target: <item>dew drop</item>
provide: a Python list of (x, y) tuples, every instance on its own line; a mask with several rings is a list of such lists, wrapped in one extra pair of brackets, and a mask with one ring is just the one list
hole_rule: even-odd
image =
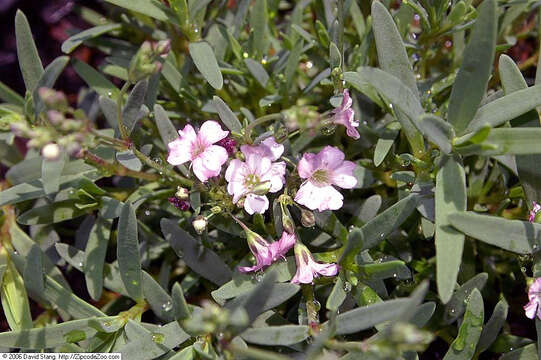
[(150, 210), (145, 210), (144, 212), (146, 216), (149, 216), (151, 214)]
[(164, 334), (158, 333), (153, 333), (152, 335), (152, 339), (155, 343), (162, 344), (165, 338)]
[(168, 311), (170, 311), (173, 307), (173, 305), (171, 301), (166, 301), (168, 302), (163, 303), (161, 306), (163, 310), (167, 312)]
[(255, 279), (257, 282), (261, 282), (261, 281), (263, 277), (264, 276), (260, 273), (258, 273), (255, 275)]
[(79, 267), (83, 267), (83, 263), (81, 262), (79, 262), (78, 265)]
[(346, 292), (350, 292), (352, 288), (352, 286), (350, 282), (345, 282), (343, 285), (343, 290)]
[(112, 96), (112, 92), (110, 91), (109, 90), (107, 94), (110, 98)]

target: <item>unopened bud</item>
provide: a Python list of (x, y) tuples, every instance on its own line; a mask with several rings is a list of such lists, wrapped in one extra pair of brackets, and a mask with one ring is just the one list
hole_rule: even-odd
[(189, 190), (183, 187), (179, 187), (181, 186), (177, 187), (177, 190), (174, 196), (181, 200), (188, 200), (189, 198)]
[(158, 72), (162, 70), (162, 61), (166, 58), (170, 48), (170, 40), (164, 40), (156, 43), (152, 43), (148, 41), (143, 42), (143, 43), (136, 54), (131, 61), (128, 72), (129, 80), (134, 83)]
[(214, 214), (218, 214), (222, 212), (222, 208), (219, 206), (215, 206), (210, 209), (210, 211)]
[(57, 126), (61, 124), (65, 118), (63, 114), (56, 110), (51, 110), (47, 111), (47, 117), (52, 126)]
[(60, 148), (57, 144), (53, 143), (49, 143), (42, 148), (42, 156), (43, 156), (45, 160), (53, 161), (58, 159), (60, 155)]
[(50, 108), (55, 108), (66, 107), (68, 103), (65, 94), (61, 92), (49, 88), (43, 87), (38, 88), (38, 94), (41, 99), (46, 106)]
[(284, 204), (281, 204), (282, 216), (282, 225), (284, 230), (290, 234), (294, 234), (295, 228), (294, 222), (293, 221), (287, 208)]
[(304, 209), (301, 212), (301, 222), (304, 227), (311, 227), (315, 225), (315, 217), (312, 211), (311, 211)]
[(208, 222), (204, 216), (200, 215), (193, 220), (192, 224), (196, 233), (200, 235), (206, 230)]
[(163, 56), (167, 56), (171, 48), (171, 42), (168, 38), (167, 40), (163, 40), (156, 42), (158, 43), (153, 44), (154, 50), (156, 55)]
[(287, 140), (288, 135), (288, 131), (286, 127), (284, 126), (280, 126), (276, 131), (274, 135), (275, 138), (278, 143), (281, 143)]

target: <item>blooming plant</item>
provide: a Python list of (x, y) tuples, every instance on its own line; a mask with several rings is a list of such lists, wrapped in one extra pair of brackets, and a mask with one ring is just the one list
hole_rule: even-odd
[[(64, 55), (43, 66), (27, 17), (18, 10), (15, 20), (17, 55), (26, 91), (23, 97), (0, 82), (0, 161), (3, 178), (0, 184), (0, 298), (5, 319), (0, 338), (2, 352), (115, 352), (127, 359), (489, 359), (537, 359), (541, 284), (541, 227), (538, 214), (541, 209), (541, 129), (537, 110), (541, 105), (541, 85), (528, 86), (539, 51), (533, 52), (540, 15), (538, 2), (482, 0), (369, 0), (289, 1), (267, 0), (105, 0), (99, 12), (75, 1), (73, 11), (88, 23), (88, 29), (72, 32), (60, 47)], [(64, 70), (76, 73), (84, 84), (77, 94), (64, 94), (56, 83)], [(98, 55), (99, 62), (80, 61), (79, 48)], [(506, 52), (524, 61), (517, 64)]]

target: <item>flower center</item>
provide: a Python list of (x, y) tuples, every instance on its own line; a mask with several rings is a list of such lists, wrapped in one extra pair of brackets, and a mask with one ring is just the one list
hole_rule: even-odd
[(317, 183), (322, 184), (328, 184), (329, 182), (329, 175), (327, 171), (323, 169), (318, 169), (312, 174), (311, 179)]
[(259, 184), (260, 180), (258, 176), (254, 174), (250, 174), (246, 176), (244, 182), (244, 186), (248, 188), (252, 188)]
[(198, 156), (204, 152), (206, 148), (205, 144), (201, 141), (198, 139), (194, 142), (192, 153), (192, 158), (194, 158)]

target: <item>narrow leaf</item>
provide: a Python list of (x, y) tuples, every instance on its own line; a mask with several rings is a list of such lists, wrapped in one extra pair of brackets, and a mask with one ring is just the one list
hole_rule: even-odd
[(105, 258), (106, 255), (112, 222), (111, 220), (98, 217), (91, 230), (89, 235), (84, 254), (85, 258), (84, 265), (84, 270), (87, 289), (91, 297), (96, 301), (100, 299), (103, 287), (103, 273)]
[(69, 54), (85, 41), (99, 36), (104, 34), (121, 28), (121, 24), (116, 24), (107, 24), (93, 27), (80, 32), (76, 34), (71, 36), (62, 43), (61, 49), (65, 54)]
[(510, 220), (494, 216), (481, 215), (470, 211), (465, 212), (459, 212), (448, 215), (448, 220), (453, 226), (467, 235), (487, 243), (518, 254), (531, 254), (532, 250), (538, 248), (541, 240), (541, 224), (533, 223), (529, 223), (528, 221)]
[(487, 0), (483, 1), (478, 11), (479, 14), (470, 36), (470, 40), (463, 54), (463, 60), (452, 89), (449, 105), (448, 121), (452, 124), (459, 135), (463, 134), (469, 124), (476, 114), (479, 105), (485, 93), (491, 72), (494, 56), (496, 43), (497, 29), (496, 0)]
[(477, 353), (481, 353), (488, 349), (495, 340), (503, 327), (506, 321), (508, 313), (509, 306), (503, 297), (496, 305), (490, 319), (486, 324), (483, 329), (476, 349)]
[(137, 220), (135, 210), (132, 204), (128, 203), (123, 206), (118, 225), (118, 233), (117, 256), (118, 264), (123, 283), (128, 293), (132, 299), (138, 301), (143, 298), (141, 260), (140, 262), (138, 235)]
[(77, 73), (86, 83), (86, 84), (100, 95), (105, 97), (114, 98), (118, 96), (119, 91), (117, 87), (100, 73), (89, 65), (77, 59), (73, 59), (73, 68)]
[(239, 120), (226, 103), (218, 96), (213, 96), (213, 102), (214, 106), (220, 118), (227, 128), (233, 132), (240, 133), (242, 128), (242, 126)]
[(435, 217), (436, 275), (439, 295), (443, 303), (447, 303), (452, 295), (458, 274), (459, 268), (462, 262), (462, 255), (465, 238), (463, 234), (451, 227), (447, 216), (448, 214), (466, 210), (466, 187), (464, 170), (461, 164), (453, 157), (446, 157), (443, 165), (438, 172), (436, 180), (435, 203), (436, 212)]
[(171, 142), (177, 138), (178, 138), (178, 134), (176, 129), (167, 115), (165, 111), (161, 105), (157, 104), (154, 107), (154, 115), (159, 134), (162, 140), (166, 146)]
[(309, 336), (308, 326), (304, 325), (284, 325), (280, 326), (273, 326), (258, 328), (252, 328), (247, 330), (240, 335), (245, 340), (250, 343), (268, 346), (283, 346), (296, 344), (302, 342)]
[(212, 48), (208, 43), (204, 41), (192, 42), (189, 45), (190, 54), (195, 65), (199, 71), (212, 87), (219, 90), (223, 87), (223, 77), (217, 62), (216, 57)]
[(455, 136), (453, 127), (449, 123), (438, 117), (434, 115), (430, 114), (426, 114), (421, 117), (417, 123), (417, 125), (420, 130), (427, 139), (437, 145), (444, 153), (449, 154), (452, 149), (451, 141)]
[(166, 240), (171, 244), (171, 246), (178, 256), (182, 257), (186, 264), (195, 272), (218, 285), (222, 285), (231, 279), (231, 271), (229, 268), (218, 255), (208, 248), (201, 248), (202, 245), (198, 242), (189, 234), (180, 228), (174, 221), (167, 219), (161, 219), (161, 228)]
[(148, 85), (147, 80), (141, 80), (134, 86), (132, 90), (124, 107), (122, 114), (122, 123), (126, 129), (128, 134), (131, 134), (137, 122), (141, 116), (141, 108), (144, 103), (146, 93)]
[(19, 64), (27, 91), (33, 91), (44, 71), (33, 37), (27, 18), (22, 11), (18, 10), (15, 17), (15, 28), (17, 48), (17, 53), (19, 61)]
[(187, 319), (191, 316), (191, 312), (185, 299), (181, 285), (177, 281), (172, 288), (172, 298), (175, 316), (176, 320), (183, 320)]

